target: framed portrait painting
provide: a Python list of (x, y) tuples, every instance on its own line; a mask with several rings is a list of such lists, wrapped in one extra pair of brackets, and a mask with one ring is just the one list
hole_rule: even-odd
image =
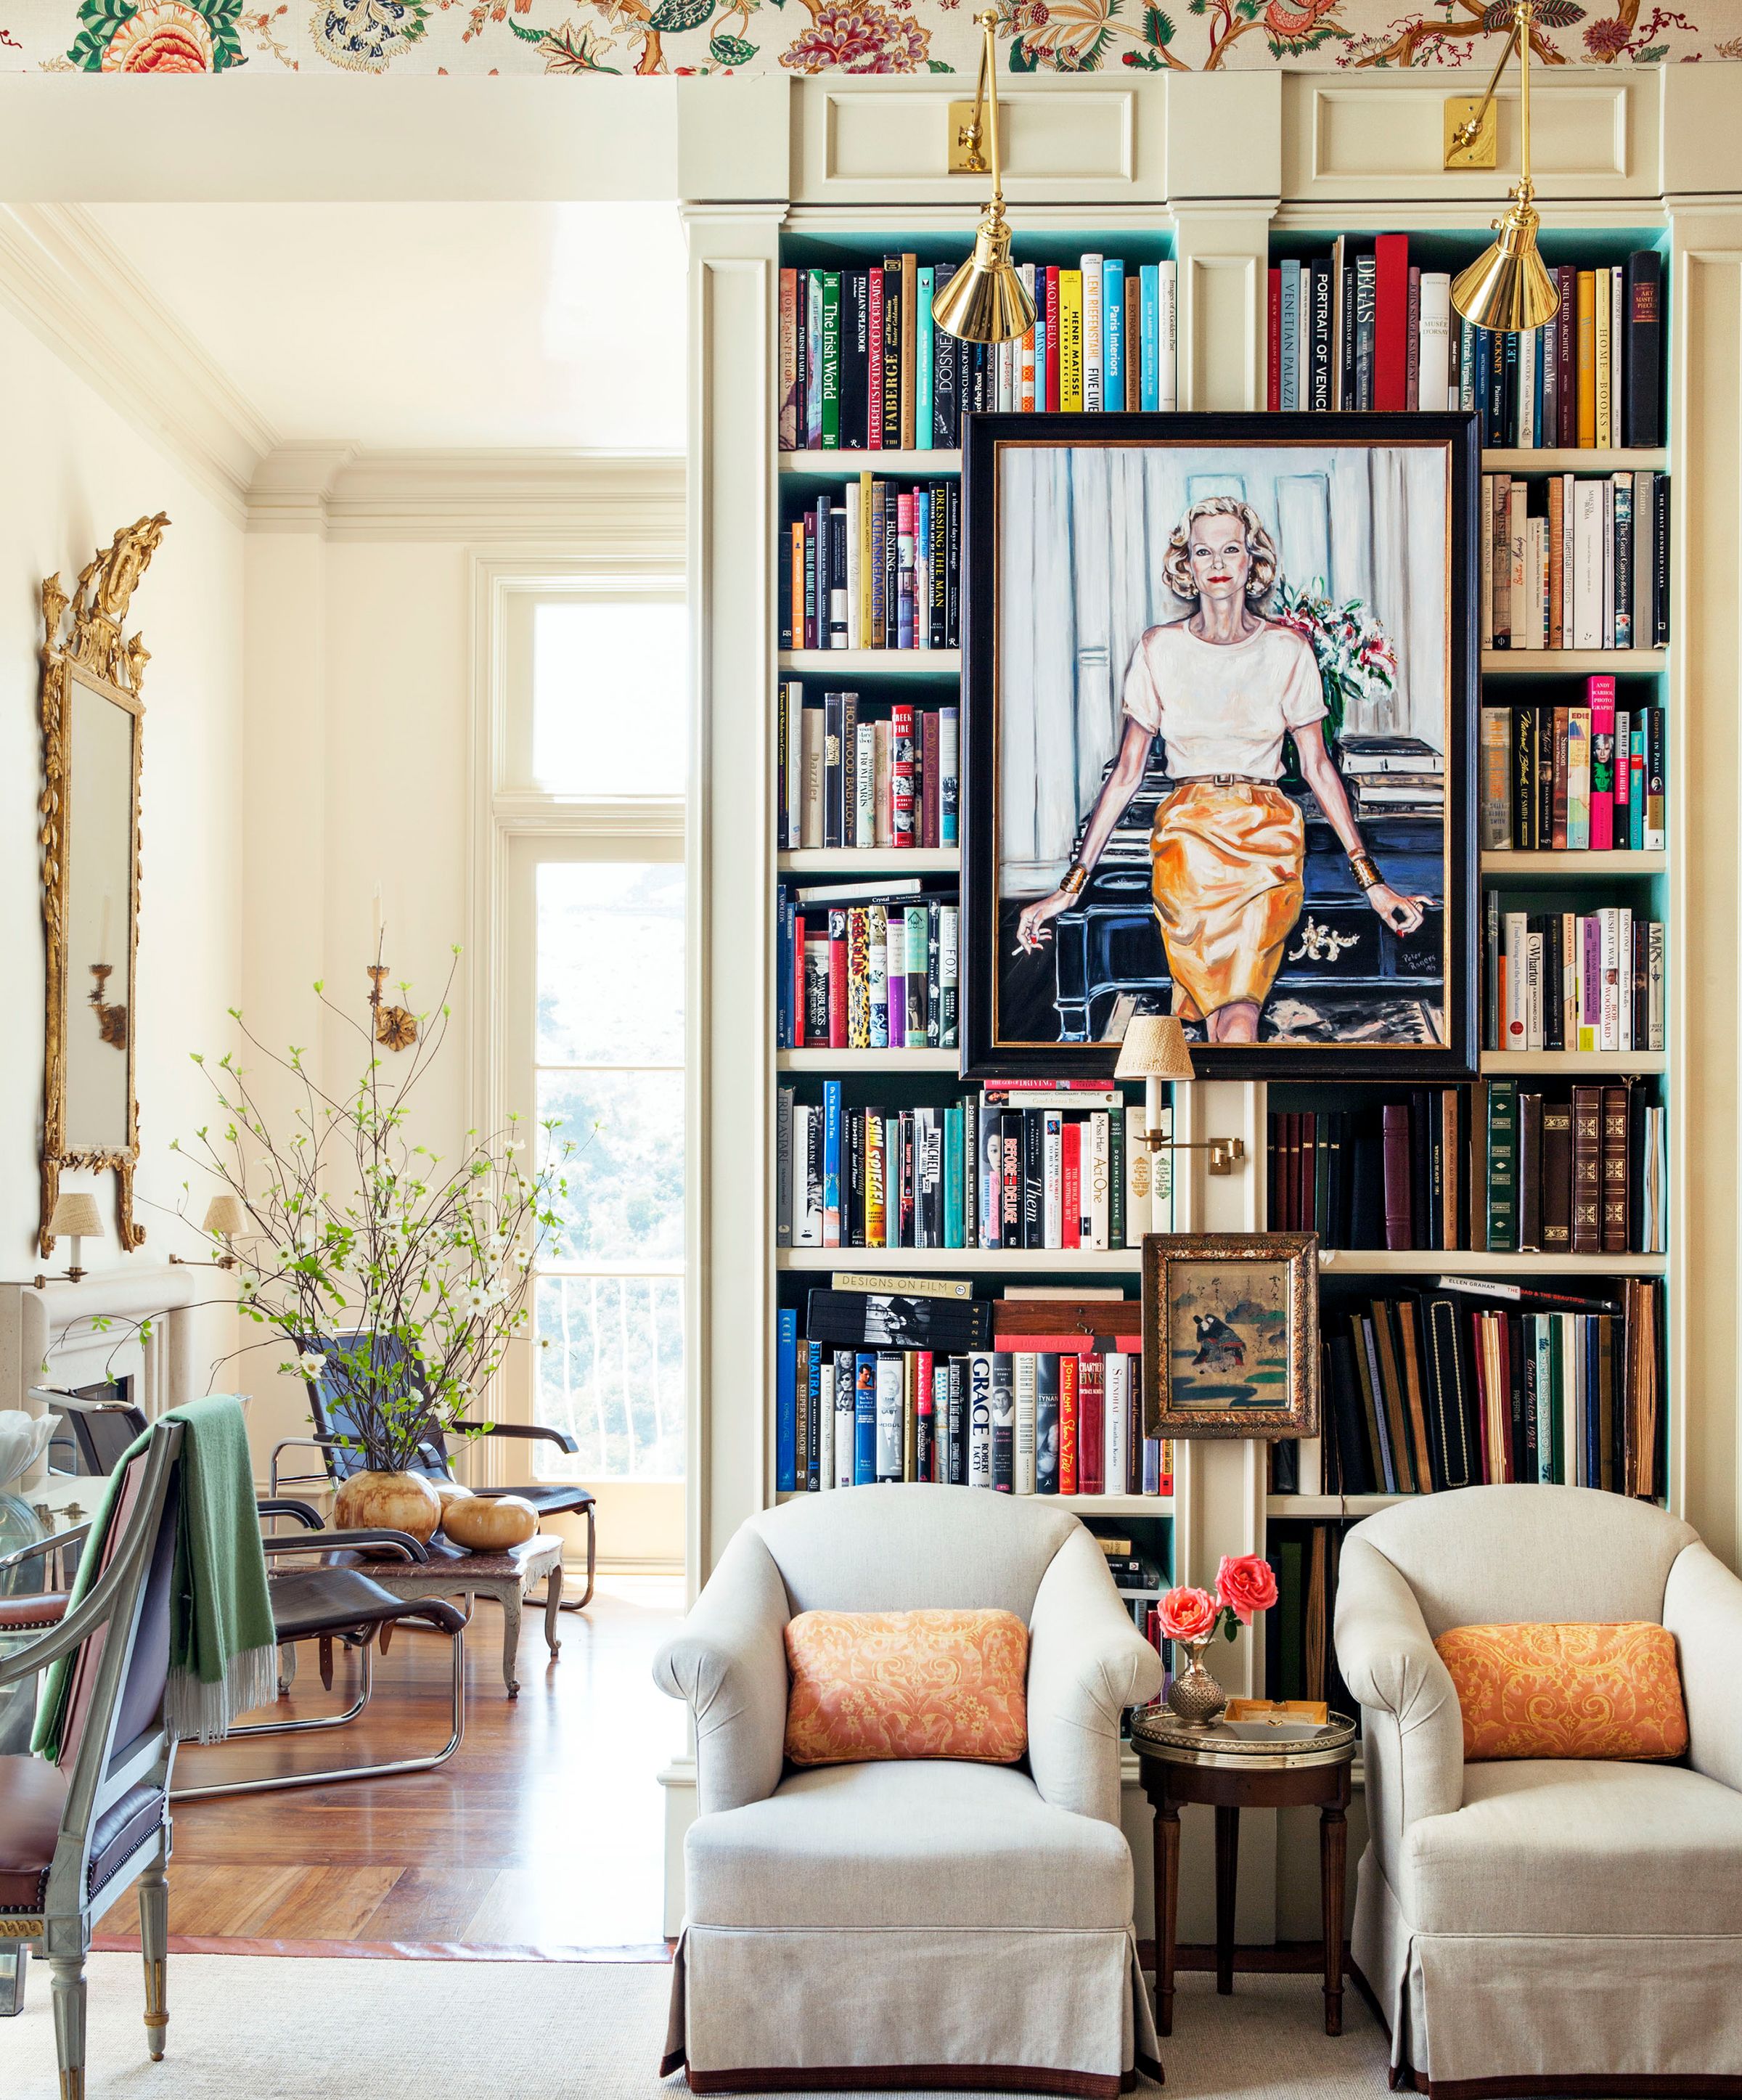
[(1320, 1430), (1317, 1240), (1312, 1233), (1147, 1235), (1143, 1242), (1142, 1317), (1144, 1436), (1149, 1437), (1283, 1439), (1316, 1436)]
[(966, 434), (963, 1035), (964, 1074), (1106, 1075), (1135, 1015), (1180, 1017), (1201, 1077), (1454, 1079), (1475, 1071), (1478, 1047), (1475, 715), (1479, 435), (1471, 415), (976, 416)]

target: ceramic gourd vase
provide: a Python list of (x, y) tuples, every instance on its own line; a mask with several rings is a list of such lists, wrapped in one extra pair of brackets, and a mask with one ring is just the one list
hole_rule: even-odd
[(443, 1529), (449, 1542), (470, 1552), (489, 1554), (501, 1552), (534, 1538), (538, 1528), (537, 1514), (531, 1503), (518, 1497), (466, 1497), (449, 1503), (443, 1515)]
[(351, 1474), (340, 1484), (335, 1500), (334, 1519), (338, 1529), (390, 1529), (405, 1533), (421, 1543), (427, 1543), (442, 1520), (443, 1502), (430, 1482), (423, 1476), (412, 1472), (364, 1471)]
[(1181, 1724), (1188, 1727), (1209, 1727), (1220, 1719), (1228, 1703), (1228, 1693), (1207, 1670), (1202, 1659), (1213, 1636), (1196, 1641), (1175, 1643), (1185, 1656), (1184, 1667), (1176, 1671), (1166, 1691), (1166, 1705)]

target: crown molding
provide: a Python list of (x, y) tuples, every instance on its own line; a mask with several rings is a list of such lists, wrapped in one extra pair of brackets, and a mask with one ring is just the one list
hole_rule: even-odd
[(24, 204), (0, 207), (0, 300), (140, 434), (172, 458), (240, 523), (257, 464), (276, 445), (276, 434), (164, 306), (86, 210), (76, 205)]
[(550, 450), (368, 450), (354, 444), (336, 443), (281, 445), (261, 461), (247, 496), (249, 530), (253, 532), (313, 532), (330, 541), (462, 541), (470, 545), (545, 544), (610, 558), (622, 566), (681, 564), (685, 542), (685, 461), (678, 455), (633, 456)]

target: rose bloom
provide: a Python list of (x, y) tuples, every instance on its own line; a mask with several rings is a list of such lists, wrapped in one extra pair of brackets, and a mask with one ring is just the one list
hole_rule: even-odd
[(1183, 1586), (1172, 1589), (1163, 1596), (1159, 1607), (1159, 1624), (1163, 1635), (1168, 1639), (1188, 1643), (1208, 1639), (1214, 1632), (1220, 1611), (1216, 1600), (1202, 1589)]
[(1216, 1594), (1220, 1604), (1233, 1612), (1242, 1625), (1250, 1625), (1255, 1612), (1270, 1608), (1277, 1601), (1278, 1590), (1274, 1573), (1265, 1560), (1259, 1555), (1223, 1557), (1216, 1579)]

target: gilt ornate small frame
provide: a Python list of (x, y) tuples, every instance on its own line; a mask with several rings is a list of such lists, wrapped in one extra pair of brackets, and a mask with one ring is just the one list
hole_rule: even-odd
[[(46, 989), (44, 1110), (38, 1253), (46, 1260), (55, 1245), (50, 1228), (64, 1169), (112, 1169), (117, 1174), (117, 1240), (125, 1251), (139, 1247), (147, 1235), (133, 1218), (133, 1180), (139, 1154), (134, 1013), (140, 874), (139, 792), (143, 706), (139, 695), (148, 655), (139, 634), (124, 633), (129, 603), (170, 521), (161, 512), (121, 528), (82, 570), (70, 597), (56, 574), (43, 580), (41, 597), (45, 629), (41, 709), (44, 760), (40, 838)], [(126, 963), (120, 986), (112, 987), (113, 958), (102, 955), (90, 967), (95, 982), (82, 990), (69, 983), (68, 925), (72, 844), (78, 808), (73, 764), (73, 712), (75, 690), (121, 709), (130, 720), (130, 790), (126, 796), (128, 888), (122, 939)], [(68, 1145), (68, 1030), (73, 1007), (89, 1008), (100, 1042), (126, 1057), (126, 1142), (112, 1145)]]
[(1320, 1429), (1318, 1241), (1312, 1233), (1148, 1235), (1142, 1245), (1142, 1313), (1144, 1435), (1149, 1437), (1274, 1440), (1314, 1436)]

